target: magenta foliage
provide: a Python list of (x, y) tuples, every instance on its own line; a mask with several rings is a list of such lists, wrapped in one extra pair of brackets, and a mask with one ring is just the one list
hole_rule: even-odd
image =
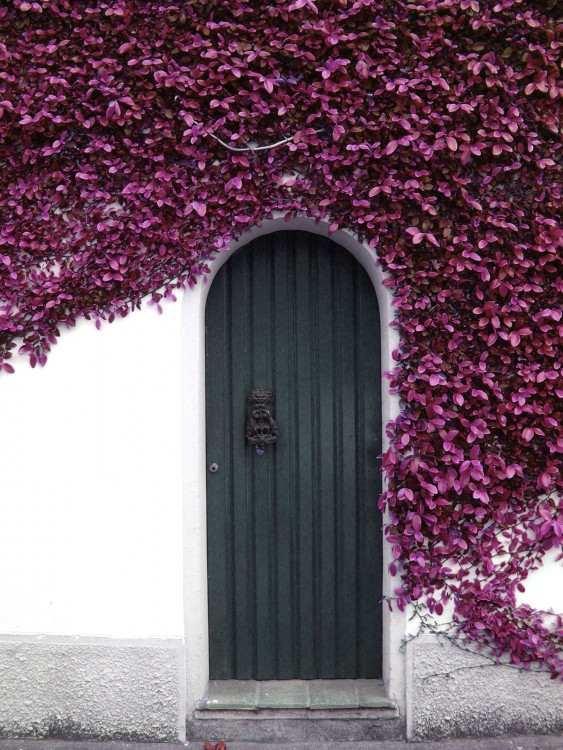
[(558, 70), (561, 45), (554, 2), (525, 0), (279, 0), (183, 0), (176, 4), (163, 0), (12, 0), (0, 9), (0, 367), (9, 372), (16, 341), (33, 364), (43, 364), (62, 327), (84, 317), (98, 320), (126, 315), (148, 295), (155, 303), (206, 273), (213, 253), (276, 211), (308, 215), (351, 230), (376, 248), (394, 294), (401, 339), (392, 386), (402, 398), (403, 413), (390, 430), (392, 446), (383, 460), (390, 484), (380, 503), (392, 514), (388, 533), (402, 580), (396, 596), (398, 606), (417, 601), (439, 615), (446, 600), (454, 603), (458, 633), (521, 665), (536, 664), (561, 673), (562, 621), (516, 606), (516, 591), (547, 550), (561, 546), (563, 531), (561, 492), (561, 234), (555, 219), (560, 199), (559, 101), (563, 92)]

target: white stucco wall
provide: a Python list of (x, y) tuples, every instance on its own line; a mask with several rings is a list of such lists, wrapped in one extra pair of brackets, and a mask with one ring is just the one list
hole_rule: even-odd
[(177, 636), (183, 633), (182, 580), (181, 347), (181, 304), (169, 304), (161, 317), (150, 307), (96, 331), (92, 323), (82, 322), (74, 329), (64, 331), (45, 368), (32, 370), (22, 357), (15, 375), (0, 375), (0, 474), (0, 633), (33, 633), (138, 637)]
[[(202, 287), (185, 293), (184, 303), (167, 304), (161, 317), (150, 307), (98, 330), (86, 321), (63, 333), (45, 368), (32, 370), (22, 358), (15, 375), (0, 375), (0, 664), (24, 663), (27, 675), (41, 671), (44, 700), (33, 693), (31, 681), (20, 695), (19, 668), (4, 671), (13, 677), (0, 691), (0, 702), (7, 706), (45, 705), (41, 716), (23, 718), (12, 733), (40, 732), (36, 727), (75, 725), (84, 736), (115, 736), (154, 739), (182, 738), (185, 716), (200, 698), (207, 680), (207, 643), (205, 518), (204, 377), (203, 315), (206, 295)], [(402, 711), (417, 706), (409, 721), (410, 731), (424, 735), (424, 715), (432, 707), (416, 674), (417, 659), (407, 658), (406, 667), (400, 646), (408, 627), (404, 614), (386, 612), (384, 654), (386, 684)], [(563, 611), (563, 569), (552, 552), (542, 570), (532, 575), (521, 598), (536, 607)], [(77, 702), (72, 717), (56, 713), (57, 701), (50, 700), (60, 678), (56, 662), (62, 652), (70, 665), (88, 655), (88, 672), (78, 669), (69, 676)], [(334, 237), (365, 264), (376, 285), (378, 276), (369, 254), (350, 235), (340, 232)], [(166, 717), (138, 735), (134, 716), (158, 716), (153, 695), (161, 694)], [(301, 219), (288, 225), (280, 221), (254, 231), (254, 235), (275, 229), (327, 230)], [(129, 711), (120, 677), (125, 674), (132, 693), (146, 698)], [(97, 682), (108, 687), (92, 715), (89, 689)], [(419, 656), (428, 649), (424, 668), (432, 671), (436, 660), (432, 645), (421, 643)], [(397, 402), (384, 393), (384, 413), (389, 417), (397, 413)], [(390, 370), (389, 352), (396, 344), (394, 328), (384, 360)], [(15, 708), (0, 718), (0, 735)], [(385, 586), (389, 592), (395, 582), (387, 579)]]
[(563, 549), (552, 549), (544, 555), (541, 568), (532, 572), (524, 583), (525, 591), (519, 595), (517, 600), (519, 604), (524, 603), (540, 610), (552, 610), (556, 613), (563, 613), (563, 566), (561, 560)]

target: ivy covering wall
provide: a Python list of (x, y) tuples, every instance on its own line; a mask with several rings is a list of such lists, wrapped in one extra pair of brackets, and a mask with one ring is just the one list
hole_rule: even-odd
[(561, 673), (562, 618), (515, 604), (517, 591), (548, 549), (561, 549), (563, 539), (561, 402), (561, 297), (560, 160), (561, 40), (554, 1), (545, 0), (185, 0), (174, 3), (155, 0), (9, 0), (0, 9), (0, 368), (11, 374), (17, 351), (42, 366), (61, 331), (82, 316), (99, 321), (129, 314), (147, 296), (156, 304), (179, 288), (199, 283), (215, 253), (274, 212), (311, 216), (349, 230), (375, 248), (394, 295), (401, 342), (391, 383), (403, 403), (399, 419), (388, 427), (393, 445), (383, 459), (389, 488), (379, 502), (390, 510), (396, 592), (392, 606), (413, 604), (428, 627), (448, 602), (453, 608), (452, 636), (513, 664)]

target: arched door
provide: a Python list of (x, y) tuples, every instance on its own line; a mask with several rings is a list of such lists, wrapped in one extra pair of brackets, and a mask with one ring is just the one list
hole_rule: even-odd
[[(302, 232), (280, 232), (259, 238), (237, 252), (221, 267), (210, 289), (206, 311), (206, 398), (209, 638), (211, 679), (372, 678), (381, 676), (381, 518), (376, 505), (380, 493), (381, 411), (379, 319), (376, 295), (367, 274), (349, 253), (328, 239)], [(244, 432), (271, 434), (262, 445), (252, 444)], [(273, 402), (262, 392), (249, 399), (255, 388), (269, 389)], [(271, 422), (263, 410), (267, 409), (277, 424), (277, 438)], [(254, 429), (249, 423), (254, 407)]]

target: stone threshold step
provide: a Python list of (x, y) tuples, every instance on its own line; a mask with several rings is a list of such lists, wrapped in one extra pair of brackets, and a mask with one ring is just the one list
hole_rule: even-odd
[(239, 680), (210, 681), (206, 696), (198, 706), (198, 713), (223, 711), (236, 712), (240, 711), (269, 712), (287, 711), (311, 714), (317, 712), (338, 711), (355, 712), (369, 710), (391, 710), (395, 716), (396, 706), (386, 697), (382, 680), (358, 679), (343, 679), (339, 680), (289, 680), (275, 681)]

